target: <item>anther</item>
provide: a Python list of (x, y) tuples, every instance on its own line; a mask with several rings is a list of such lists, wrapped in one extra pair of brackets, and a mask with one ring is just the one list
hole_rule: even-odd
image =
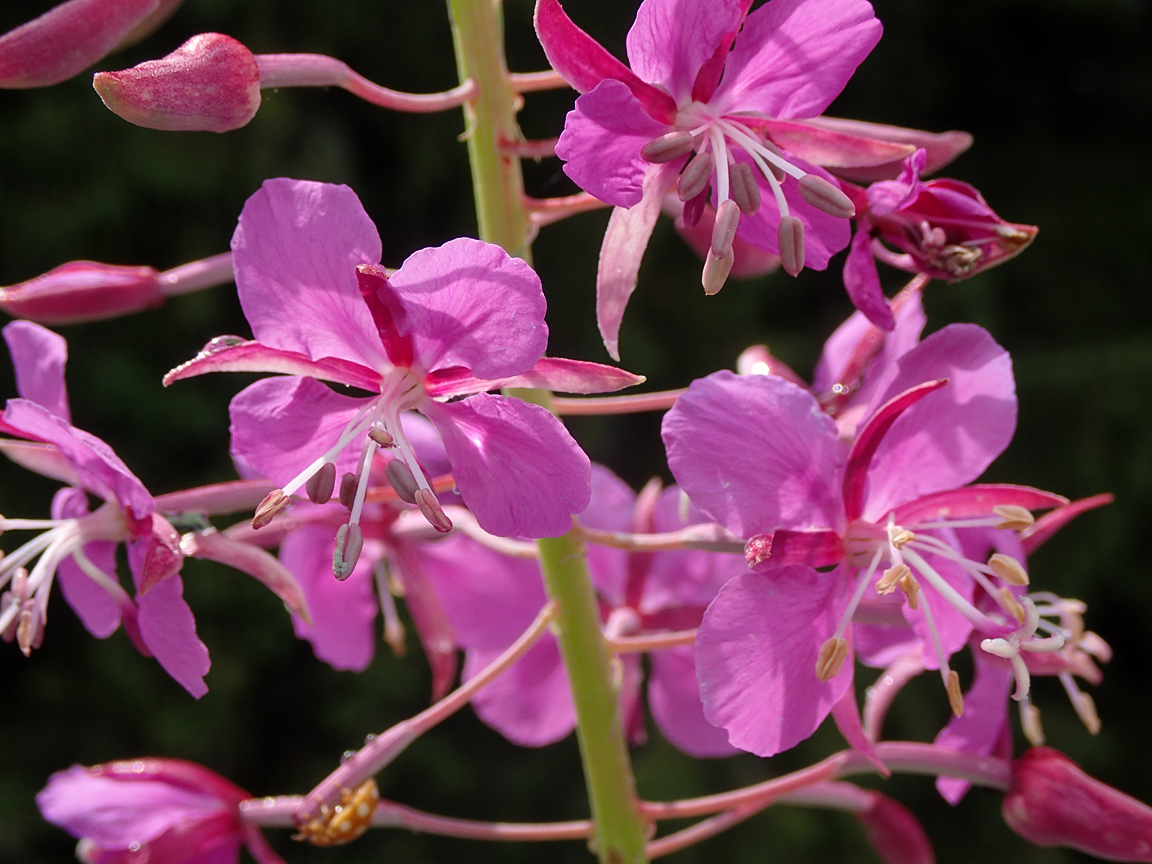
[(993, 508), (993, 513), (1003, 520), (994, 527), (998, 529), (1011, 529), (1019, 532), (1031, 528), (1035, 521), (1032, 513), (1025, 508), (1017, 505), (998, 505)]
[(1101, 728), (1101, 722), (1092, 697), (1082, 691), (1077, 690), (1072, 699), (1074, 709), (1088, 731), (1095, 736)]
[(415, 493), (415, 501), (424, 517), (437, 532), (444, 533), (450, 532), (453, 526), (451, 521), (444, 511), (431, 490), (420, 488)]
[(848, 654), (849, 644), (845, 638), (838, 636), (832, 636), (821, 645), (816, 663), (816, 673), (819, 681), (828, 681), (840, 673)]
[(393, 459), (386, 466), (385, 475), (392, 487), (400, 498), (407, 503), (416, 504), (415, 494), (420, 487), (411, 470), (403, 460)]
[(705, 190), (714, 170), (714, 161), (711, 152), (701, 152), (691, 159), (681, 173), (678, 181), (677, 194), (681, 201), (689, 201)]
[(948, 670), (945, 683), (949, 704), (954, 716), (961, 717), (964, 710), (964, 705), (963, 698), (960, 686), (959, 676), (955, 670)]
[(718, 258), (722, 259), (731, 255), (733, 243), (741, 211), (735, 201), (730, 199), (722, 202), (718, 206), (711, 239), (711, 251)]
[(386, 449), (390, 449), (396, 446), (395, 439), (387, 430), (380, 426), (373, 426), (367, 431), (367, 436), (380, 447)]
[(1042, 746), (1045, 741), (1039, 709), (1034, 706), (1030, 699), (1019, 702), (1021, 725), (1022, 729), (1031, 746)]
[(363, 534), (359, 525), (350, 523), (341, 526), (337, 531), (333, 556), (333, 574), (337, 579), (342, 581), (348, 578), (356, 564), (363, 548)]
[(326, 462), (306, 481), (305, 490), (310, 501), (315, 504), (326, 504), (331, 498), (335, 487), (336, 469), (332, 462)]
[(254, 530), (264, 527), (270, 523), (276, 515), (287, 507), (292, 499), (281, 489), (275, 489), (266, 496), (256, 508), (251, 524)]
[(1016, 619), (1019, 624), (1025, 624), (1026, 612), (1024, 608), (1016, 599), (1007, 588), (1001, 588), (999, 594), (1001, 603)]
[(1006, 583), (1013, 586), (1027, 586), (1030, 580), (1027, 573), (1018, 560), (1013, 557), (1000, 553), (995, 553), (988, 560), (988, 565), (999, 578)]
[(823, 178), (813, 174), (807, 174), (798, 181), (800, 194), (808, 204), (829, 215), (839, 218), (850, 218), (855, 215), (855, 208), (850, 199), (837, 187)]
[(796, 217), (788, 215), (781, 218), (778, 229), (778, 239), (779, 253), (784, 270), (791, 276), (796, 276), (804, 267), (804, 227), (802, 222)]
[(359, 479), (355, 473), (347, 472), (341, 477), (338, 494), (338, 501), (346, 508), (351, 510), (354, 505)]
[(906, 576), (910, 574), (910, 568), (904, 564), (899, 564), (884, 571), (880, 579), (876, 584), (876, 590), (878, 594), (885, 595), (894, 591), (898, 583)]
[(724, 285), (732, 268), (735, 258), (734, 253), (730, 251), (727, 256), (718, 257), (710, 249), (706, 256), (702, 274), (702, 285), (707, 295), (713, 295), (719, 292)]
[(737, 162), (730, 166), (729, 173), (730, 193), (732, 198), (739, 207), (740, 211), (746, 215), (752, 215), (758, 210), (761, 202), (760, 190), (756, 182), (754, 173), (751, 166), (744, 162)]
[(920, 589), (919, 583), (915, 579), (909, 571), (899, 581), (898, 586), (906, 596), (910, 608), (915, 611), (918, 607), (918, 597)]
[(693, 138), (691, 134), (684, 131), (678, 130), (666, 133), (652, 140), (642, 147), (640, 153), (645, 160), (651, 163), (664, 163), (672, 161), (691, 152), (693, 148)]

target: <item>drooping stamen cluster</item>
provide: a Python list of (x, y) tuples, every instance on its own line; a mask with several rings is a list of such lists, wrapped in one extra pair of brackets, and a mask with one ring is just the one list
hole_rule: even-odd
[[(694, 152), (681, 171), (676, 194), (685, 205), (682, 219), (687, 227), (696, 226), (703, 214), (715, 176), (716, 211), (710, 248), (701, 279), (707, 294), (717, 293), (723, 285), (735, 261), (732, 246), (741, 213), (750, 216), (758, 211), (762, 201), (756, 173), (764, 179), (772, 193), (780, 216), (777, 236), (782, 267), (791, 275), (797, 275), (804, 266), (804, 224), (791, 213), (782, 185), (789, 175), (797, 180), (800, 194), (809, 205), (837, 218), (852, 218), (856, 209), (847, 196), (832, 183), (791, 163), (777, 146), (734, 118), (718, 116), (703, 103), (693, 102), (677, 114), (675, 130), (659, 136), (641, 149), (641, 156), (651, 163), (671, 162)], [(738, 161), (735, 154), (741, 150), (752, 162)]]

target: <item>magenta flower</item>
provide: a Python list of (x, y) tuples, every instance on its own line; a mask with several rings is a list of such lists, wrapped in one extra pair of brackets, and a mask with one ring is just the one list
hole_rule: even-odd
[[(702, 281), (709, 294), (719, 290), (732, 266), (735, 237), (781, 258), (785, 270), (794, 275), (806, 264), (820, 270), (848, 241), (853, 205), (824, 171), (781, 149), (772, 140), (772, 121), (816, 117), (833, 100), (880, 37), (881, 29), (867, 0), (774, 0), (748, 15), (749, 0), (644, 0), (627, 40), (629, 69), (573, 24), (555, 0), (538, 0), (535, 19), (538, 36), (551, 63), (581, 95), (555, 151), (565, 162), (565, 172), (587, 192), (616, 207), (602, 249), (598, 287), (598, 321), (609, 353), (617, 357), (618, 328), (649, 236), (666, 194), (675, 187), (685, 207), (684, 223), (694, 226), (709, 201), (717, 212)], [(760, 206), (765, 195), (774, 205)]]
[[(198, 698), (208, 691), (203, 679), (210, 666), (207, 650), (197, 637), (192, 612), (184, 600), (179, 572), (183, 560), (177, 533), (157, 511), (151, 494), (103, 441), (71, 425), (63, 374), (67, 348), (63, 338), (31, 322), (12, 322), (3, 329), (15, 367), (19, 398), (8, 400), (0, 425), (1, 431), (27, 440), (0, 440), (0, 450), (18, 464), (68, 484), (53, 499), (51, 520), (0, 519), (0, 531), (43, 529), (43, 533), (4, 556), (0, 564), (0, 587), (9, 586), (0, 603), (0, 633), (8, 640), (15, 638), (25, 655), (40, 644), (47, 615), (47, 601), (53, 581), (58, 578), (66, 600), (92, 634), (104, 639), (123, 623), (135, 647), (146, 656), (153, 656), (176, 681)], [(134, 603), (116, 577), (116, 545), (125, 542), (137, 597)], [(95, 511), (89, 512), (88, 495), (104, 501)]]
[[(979, 327), (952, 324), (897, 359), (897, 372), (874, 398), (850, 445), (843, 442), (835, 422), (808, 391), (775, 376), (738, 376), (723, 371), (693, 384), (665, 418), (663, 432), (673, 474), (700, 509), (736, 535), (747, 538), (746, 558), (755, 571), (729, 581), (706, 613), (697, 641), (697, 663), (708, 719), (729, 730), (731, 743), (764, 756), (786, 749), (809, 735), (850, 688), (853, 622), (870, 587), (882, 596), (868, 603), (870, 620), (890, 616), (901, 639), (910, 627), (921, 645), (924, 667), (939, 669), (956, 714), (962, 709), (958, 679), (947, 659), (965, 643), (973, 627), (996, 639), (1019, 630), (1012, 606), (989, 615), (973, 606), (973, 586), (999, 580), (1010, 579), (988, 564), (967, 560), (951, 538), (951, 529), (969, 526), (1023, 527), (1032, 523), (1029, 510), (1067, 503), (1058, 496), (1019, 486), (969, 485), (1008, 444), (1015, 426), (1016, 400), (1008, 355)], [(818, 573), (810, 568), (834, 566), (832, 572)]]
[[(334, 477), (352, 475), (351, 516), (338, 541), (334, 569), (341, 577), (351, 571), (362, 537), (358, 524), (374, 452), (381, 447), (396, 450), (389, 479), (406, 500), (419, 506), (434, 526), (445, 531), (451, 528), (401, 427), (400, 414), (414, 408), (431, 421), (441, 436), (461, 495), (485, 530), (498, 535), (551, 536), (565, 533), (590, 496), (589, 461), (557, 419), (543, 408), (485, 391), (507, 386), (539, 386), (572, 392), (611, 391), (643, 380), (619, 370), (590, 363), (542, 358), (547, 341), (544, 297), (537, 277), (528, 265), (492, 245), (464, 238), (414, 253), (392, 277), (374, 263), (380, 259), (380, 237), (354, 193), (348, 187), (284, 179), (269, 180), (245, 205), (232, 243), (239, 298), (257, 341), (223, 337), (165, 377), (166, 383), (211, 371), (270, 371), (290, 375), (258, 381), (237, 395), (231, 404), (233, 456), (283, 486), (258, 510), (258, 522), (267, 520), (314, 477), (309, 495), (324, 487), (330, 496)], [(329, 389), (322, 379), (368, 392), (371, 396), (351, 396)]]
[(280, 861), (254, 826), (245, 825), (240, 818), (239, 804), (252, 796), (218, 775), (194, 763), (168, 759), (140, 759), (87, 767), (78, 766), (54, 774), (36, 799), (44, 818), (80, 839), (76, 857), (91, 864), (128, 864), (142, 860), (155, 864), (237, 864), (241, 845), (246, 845), (258, 862)]
[(969, 185), (952, 179), (919, 180), (926, 169), (928, 154), (921, 148), (905, 160), (900, 178), (873, 183), (867, 190), (848, 189), (856, 202), (858, 225), (844, 268), (844, 281), (853, 304), (879, 326), (889, 330), (894, 325), (882, 292), (874, 256), (903, 270), (955, 282), (1014, 257), (1030, 244), (1037, 232), (1037, 227), (1004, 222), (987, 204), (978, 191)]

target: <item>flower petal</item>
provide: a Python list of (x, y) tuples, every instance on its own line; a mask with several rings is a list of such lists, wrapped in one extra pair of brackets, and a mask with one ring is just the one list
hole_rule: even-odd
[(866, 229), (858, 228), (851, 244), (850, 250), (845, 260), (843, 278), (848, 295), (853, 304), (872, 323), (884, 330), (891, 331), (895, 326), (895, 319), (882, 290), (878, 273), (871, 249), (871, 236)]
[[(568, 736), (575, 726), (575, 713), (569, 683), (554, 636), (546, 635), (518, 661), (473, 698), (472, 703), (477, 715), (487, 724), (519, 746), (538, 747), (554, 743)], [(476, 650), (468, 652), (462, 678), (468, 680), (497, 658), (497, 652)]]
[(729, 743), (726, 731), (708, 722), (704, 717), (699, 684), (696, 677), (694, 650), (690, 645), (654, 652), (650, 655), (651, 669), (648, 691), (648, 702), (653, 718), (664, 736), (681, 751), (697, 757), (726, 757), (739, 752)]
[(213, 372), (266, 372), (310, 377), (374, 391), (379, 391), (381, 378), (379, 373), (358, 363), (332, 358), (315, 361), (298, 352), (280, 350), (254, 341), (224, 336), (213, 339), (193, 358), (172, 369), (164, 376), (163, 383), (166, 387), (175, 381)]
[(632, 69), (645, 81), (658, 85), (669, 93), (679, 106), (690, 103), (693, 84), (701, 69), (730, 34), (738, 28), (743, 17), (740, 0), (645, 0), (638, 9), (635, 21), (627, 36), (627, 52)]
[(145, 643), (163, 668), (196, 699), (202, 697), (208, 689), (202, 678), (210, 669), (209, 653), (196, 634), (194, 617), (182, 594), (183, 588), (180, 576), (176, 575), (162, 581), (138, 599), (139, 613), (139, 628)]
[(70, 422), (70, 415), (64, 373), (67, 356), (67, 345), (64, 338), (46, 328), (28, 321), (13, 321), (3, 328), (3, 335), (12, 357), (18, 392), (21, 397), (41, 405), (57, 417)]

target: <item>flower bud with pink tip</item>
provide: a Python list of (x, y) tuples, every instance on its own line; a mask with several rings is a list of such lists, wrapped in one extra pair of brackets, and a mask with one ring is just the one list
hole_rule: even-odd
[(223, 34), (207, 33), (194, 36), (166, 57), (117, 72), (102, 72), (95, 75), (93, 85), (106, 107), (127, 121), (148, 128), (172, 131), (202, 131), (225, 132), (245, 126), (255, 115), (260, 105), (260, 79), (254, 55), (240, 42)]
[(1048, 747), (1031, 748), (1012, 763), (1012, 782), (1002, 804), (1002, 815), (1009, 826), (1028, 841), (1039, 846), (1068, 846), (1105, 860), (1129, 862), (1152, 862), (1152, 808), (1089, 776), (1073, 761), (1060, 752)]

